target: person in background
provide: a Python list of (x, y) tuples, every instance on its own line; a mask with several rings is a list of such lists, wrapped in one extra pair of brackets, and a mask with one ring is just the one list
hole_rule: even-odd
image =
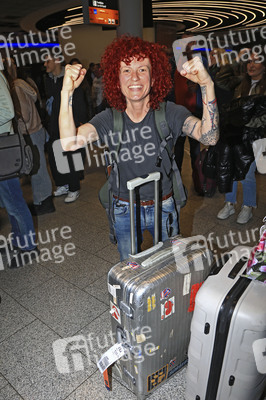
[[(198, 118), (202, 118), (202, 99), (200, 87), (197, 83), (191, 81), (184, 76), (182, 76), (176, 68), (174, 75), (174, 87), (175, 103), (183, 106), (187, 108), (192, 114)], [(184, 154), (184, 149), (186, 138), (186, 136), (182, 136), (177, 139), (175, 147), (175, 157), (177, 165), (181, 173)], [(194, 169), (194, 165), (197, 157), (200, 152), (200, 143), (196, 140), (188, 136), (190, 150), (191, 168)], [(186, 49), (186, 56), (188, 60), (191, 60), (193, 56), (193, 45), (196, 43), (192, 41), (187, 44)], [(188, 38), (193, 36), (192, 32), (187, 31), (182, 34), (182, 39)], [(208, 64), (206, 58), (202, 57), (203, 64), (207, 70), (208, 68)]]
[(55, 208), (53, 203), (52, 192), (52, 185), (49, 173), (48, 173), (45, 153), (44, 148), (46, 141), (46, 137), (47, 133), (41, 122), (40, 116), (35, 105), (37, 98), (37, 93), (25, 80), (17, 78), (17, 70), (16, 65), (13, 59), (9, 59), (5, 64), (8, 80), (10, 85), (11, 95), (13, 100), (18, 127), (21, 134), (30, 135), (30, 139), (34, 146), (38, 148), (39, 164), (31, 177), (31, 183), (33, 195), (33, 202), (32, 215), (41, 215), (54, 212)]
[[(13, 178), (0, 181), (0, 206), (6, 209), (11, 226), (10, 243), (5, 243), (5, 246), (0, 248), (0, 252), (5, 265), (11, 268), (17, 268), (32, 263), (32, 261), (38, 257), (39, 253), (36, 243), (36, 235), (32, 217), (23, 195), (20, 183), (19, 178)], [(0, 70), (0, 135), (7, 132), (14, 132), (12, 122), (15, 114), (12, 100), (9, 89), (8, 83), (2, 72)]]
[(231, 101), (234, 95), (234, 91), (236, 87), (240, 84), (242, 79), (240, 76), (236, 76), (234, 69), (231, 64), (230, 66), (228, 54), (225, 49), (215, 48), (209, 53), (210, 59), (209, 68), (209, 72), (214, 82), (215, 87), (215, 91), (219, 110), (221, 109), (222, 105)]
[[(84, 78), (86, 71), (81, 65), (67, 66), (62, 89), (62, 97), (59, 121), (61, 142), (64, 148), (74, 150), (89, 142), (100, 140), (101, 144), (106, 144), (111, 152), (115, 150), (120, 137), (130, 132), (135, 136), (133, 140), (122, 140), (119, 154), (130, 155), (137, 149), (150, 148), (144, 153), (142, 162), (134, 162), (131, 157), (125, 156), (114, 160), (115, 168), (111, 170), (112, 178), (111, 183), (113, 196), (112, 203), (114, 211), (114, 226), (121, 260), (127, 258), (131, 250), (130, 235), (130, 217), (127, 184), (128, 180), (156, 171), (161, 172), (161, 183), (160, 198), (161, 202), (160, 237), (163, 241), (179, 232), (178, 213), (172, 190), (171, 164), (158, 163), (158, 153), (161, 148), (160, 137), (155, 125), (155, 111), (164, 100), (172, 85), (170, 71), (171, 67), (167, 56), (159, 44), (145, 41), (137, 37), (123, 36), (116, 39), (106, 48), (102, 60), (104, 75), (105, 95), (110, 106), (121, 112), (124, 123), (122, 132), (113, 132), (113, 114), (111, 108), (107, 108), (96, 116), (89, 122), (76, 129), (73, 118), (72, 97)], [(203, 117), (202, 121), (195, 117), (184, 107), (170, 102), (166, 103), (165, 117), (172, 134), (171, 147), (181, 134), (189, 136), (207, 145), (216, 143), (219, 137), (217, 104), (215, 99), (214, 86), (211, 78), (199, 58), (196, 57), (184, 64), (181, 74), (201, 85), (203, 104)], [(136, 243), (141, 244), (143, 231), (147, 229), (154, 236), (154, 184), (150, 182), (140, 188), (138, 193), (140, 200), (139, 214), (140, 218), (140, 233), (136, 235)], [(179, 176), (179, 183), (183, 186)]]
[[(64, 152), (60, 145), (58, 119), (61, 100), (61, 92), (65, 70), (60, 59), (48, 56), (44, 64), (47, 74), (45, 81), (46, 94), (47, 98), (47, 105), (49, 117), (49, 125), (48, 132), (50, 137), (47, 146), (49, 162), (54, 181), (57, 188), (54, 192), (55, 197), (66, 195), (65, 203), (71, 203), (77, 200), (80, 195), (80, 179), (83, 179), (82, 171), (76, 171), (73, 161), (73, 152)], [(80, 86), (75, 93), (73, 99), (74, 119), (77, 127), (87, 121), (87, 115), (86, 102), (83, 89)], [(65, 170), (63, 172), (58, 166), (58, 161), (63, 157), (65, 157), (67, 165)], [(77, 152), (82, 156), (83, 151), (79, 150)]]
[(92, 97), (94, 105), (94, 109), (96, 115), (97, 114), (105, 109), (107, 105), (103, 95), (104, 91), (103, 82), (103, 71), (100, 65), (101, 64), (96, 64), (96, 69), (95, 67), (94, 74), (95, 76), (93, 80), (92, 87)]
[(95, 70), (97, 67), (97, 65), (93, 62), (92, 61), (89, 65), (89, 67), (86, 73), (85, 79), (87, 80), (91, 88), (92, 88), (93, 79), (95, 78)]
[[(235, 98), (257, 94), (258, 95), (266, 95), (266, 75), (265, 77), (266, 62), (260, 60), (258, 55), (254, 54), (251, 54), (246, 66), (247, 70), (246, 74), (240, 85), (235, 88)], [(256, 163), (253, 161), (245, 178), (241, 182), (243, 189), (243, 202), (241, 210), (237, 218), (237, 223), (244, 224), (248, 222), (253, 217), (252, 209), (256, 207), (256, 178), (255, 174), (256, 168)], [(218, 212), (217, 218), (223, 220), (228, 218), (235, 213), (235, 208), (238, 186), (238, 182), (234, 180), (232, 191), (225, 194), (225, 206)], [(263, 125), (260, 129), (264, 129)]]
[[(87, 111), (88, 117), (87, 115), (88, 120), (92, 118), (95, 114), (95, 112), (92, 97), (92, 88), (89, 83), (87, 79), (84, 79), (81, 85), (81, 87), (84, 91), (84, 94), (87, 106)], [(77, 58), (72, 58), (69, 62), (70, 65), (81, 64), (81, 61)]]

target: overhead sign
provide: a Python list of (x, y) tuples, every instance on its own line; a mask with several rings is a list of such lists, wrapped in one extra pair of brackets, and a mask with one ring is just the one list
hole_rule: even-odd
[(85, 24), (95, 24), (113, 27), (119, 26), (119, 19), (118, 0), (82, 0), (83, 8), (83, 18)]

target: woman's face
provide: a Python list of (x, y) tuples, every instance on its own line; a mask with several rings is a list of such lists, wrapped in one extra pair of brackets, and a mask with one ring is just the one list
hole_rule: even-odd
[(254, 54), (252, 54), (247, 64), (247, 72), (250, 77), (254, 80), (258, 80), (262, 79), (263, 75), (265, 71), (265, 67), (263, 63), (261, 62), (259, 62), (259, 57)]
[(123, 62), (121, 62), (120, 72), (119, 77), (121, 90), (124, 95), (128, 101), (138, 101), (142, 100), (149, 95), (151, 87), (151, 67), (150, 60), (147, 58), (140, 60), (134, 58), (129, 65), (128, 65)]

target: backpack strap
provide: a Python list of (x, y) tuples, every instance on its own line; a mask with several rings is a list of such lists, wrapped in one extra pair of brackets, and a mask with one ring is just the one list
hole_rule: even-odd
[[(181, 176), (175, 160), (175, 157), (172, 132), (170, 130), (165, 116), (166, 112), (166, 102), (161, 102), (158, 109), (156, 109), (154, 113), (155, 117), (155, 121), (156, 127), (161, 139), (156, 165), (160, 167), (161, 161), (162, 162), (166, 171), (170, 171), (173, 175), (173, 179), (172, 180), (174, 197), (177, 205), (182, 207), (186, 204), (187, 196), (186, 191), (182, 182)], [(168, 156), (164, 156), (165, 153)]]
[[(120, 132), (122, 136), (123, 128), (123, 117), (122, 112), (117, 110), (114, 108), (112, 108), (113, 118), (113, 132)], [(116, 152), (117, 155), (119, 151), (121, 146), (121, 142), (119, 141), (117, 145)], [(121, 136), (120, 137), (121, 139)]]
[[(119, 190), (120, 184), (119, 171), (116, 158), (111, 152), (111, 157), (109, 151), (105, 151), (105, 160), (107, 168), (107, 179), (105, 183), (101, 188), (98, 195), (101, 203), (104, 208), (105, 208), (109, 224), (109, 237), (111, 242), (115, 244), (117, 242), (114, 230), (114, 217), (112, 203), (113, 198), (112, 187), (112, 183), (115, 178), (116, 182), (116, 186), (118, 189), (118, 198), (119, 196)], [(123, 116), (121, 112), (113, 108), (112, 107), (113, 119), (113, 132), (121, 132), (121, 136), (123, 129)], [(115, 153), (117, 156), (121, 146), (121, 141), (119, 140), (117, 146), (115, 150)], [(122, 137), (118, 135), (118, 139)]]

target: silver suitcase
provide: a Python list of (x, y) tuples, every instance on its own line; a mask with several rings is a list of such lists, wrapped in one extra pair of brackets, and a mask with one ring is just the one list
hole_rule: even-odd
[[(204, 283), (197, 295), (195, 308), (191, 325), (191, 337), (188, 353), (186, 400), (259, 400), (263, 394), (266, 383), (266, 375), (258, 371), (253, 345), (257, 341), (266, 337), (266, 286), (261, 282), (251, 280), (242, 275), (246, 271), (247, 259), (251, 249), (243, 246), (239, 246), (232, 250), (228, 260), (218, 273), (209, 276)], [(266, 350), (264, 342), (263, 352)]]
[[(190, 334), (190, 325), (197, 291), (210, 271), (212, 260), (212, 255), (206, 245), (202, 236), (187, 238), (176, 236), (162, 243), (160, 242), (147, 251), (136, 254), (134, 240), (132, 240), (132, 256), (127, 260), (116, 265), (109, 271), (108, 278), (112, 326), (112, 331), (118, 343), (122, 343), (126, 351), (126, 355), (115, 363), (113, 370), (120, 378), (126, 382), (131, 390), (137, 395), (138, 399), (143, 399), (185, 365), (187, 361), (187, 352)], [(131, 227), (134, 227), (133, 202), (133, 195), (135, 187), (155, 179), (155, 205), (156, 209), (155, 234), (156, 242), (158, 238), (158, 183), (160, 175), (155, 173), (144, 179), (136, 179), (129, 182), (131, 213)], [(131, 237), (135, 236), (132, 228)]]

